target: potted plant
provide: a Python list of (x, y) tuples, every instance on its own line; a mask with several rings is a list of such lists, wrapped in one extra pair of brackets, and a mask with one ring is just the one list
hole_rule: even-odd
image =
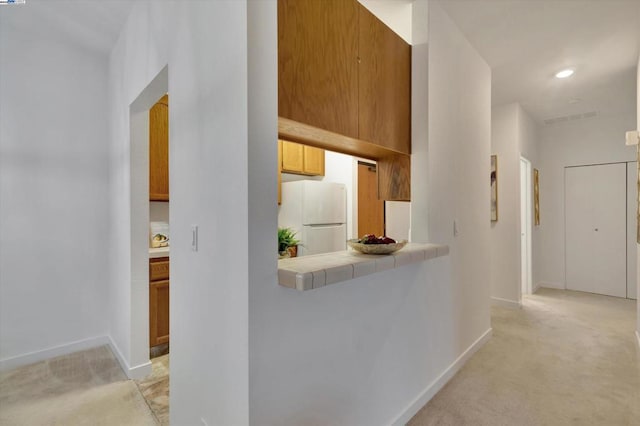
[(296, 232), (289, 228), (278, 228), (278, 252), (281, 257), (297, 257), (297, 247), (300, 241), (295, 238)]

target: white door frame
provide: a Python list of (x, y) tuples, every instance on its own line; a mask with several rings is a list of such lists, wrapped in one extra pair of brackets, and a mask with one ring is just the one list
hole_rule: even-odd
[(532, 294), (532, 166), (529, 160), (522, 156), (520, 158), (520, 220), (521, 254), (521, 272), (520, 295)]
[(130, 198), (130, 311), (130, 333), (129, 370), (126, 375), (133, 379), (141, 378), (151, 373), (149, 343), (149, 216), (149, 110), (158, 100), (168, 92), (168, 66), (165, 66), (133, 102), (130, 106), (130, 165), (129, 176)]

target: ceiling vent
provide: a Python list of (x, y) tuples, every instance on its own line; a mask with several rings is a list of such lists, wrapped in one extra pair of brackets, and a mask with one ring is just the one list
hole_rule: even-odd
[(567, 116), (563, 116), (546, 119), (543, 120), (544, 125), (548, 126), (551, 125), (569, 122), (572, 122), (583, 119), (587, 119), (596, 117), (599, 113), (596, 111), (592, 111), (584, 113), (576, 114)]

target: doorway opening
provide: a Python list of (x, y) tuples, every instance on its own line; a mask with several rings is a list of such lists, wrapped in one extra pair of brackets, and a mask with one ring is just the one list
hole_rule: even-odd
[(520, 217), (521, 239), (521, 295), (525, 295), (532, 294), (532, 203), (532, 169), (531, 162), (524, 157), (520, 157)]
[[(168, 418), (168, 358), (166, 373), (166, 391), (159, 392), (156, 385), (154, 391), (163, 401), (156, 409), (147, 394), (149, 379), (158, 374), (155, 360), (152, 369), (151, 348), (159, 342), (168, 344), (169, 325), (169, 247), (152, 247), (154, 242), (162, 246), (168, 245), (169, 228), (168, 167), (169, 161), (168, 116), (168, 67), (165, 67), (143, 90), (129, 107), (130, 132), (129, 192), (130, 212), (130, 302), (129, 371), (128, 376), (136, 381), (141, 392), (158, 418)], [(158, 169), (160, 163), (164, 163), (163, 177), (149, 171)], [(159, 136), (164, 140), (164, 148), (152, 146)], [(157, 104), (166, 99), (166, 111), (159, 111)], [(152, 229), (152, 224), (164, 223), (162, 227)]]
[(378, 199), (377, 187), (378, 187), (376, 163), (358, 161), (357, 183), (357, 201), (358, 205), (357, 230), (357, 234), (361, 237), (367, 234), (372, 234), (378, 236), (385, 235), (385, 205), (384, 201)]

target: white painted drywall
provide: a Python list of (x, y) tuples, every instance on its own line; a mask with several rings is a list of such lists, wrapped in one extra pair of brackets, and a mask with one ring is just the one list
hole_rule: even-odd
[[(171, 424), (201, 424), (201, 418), (209, 424), (248, 424), (248, 409), (247, 196), (247, 9), (245, 1), (219, 2), (137, 2), (111, 54), (109, 70), (111, 179), (112, 275), (109, 283), (111, 336), (122, 354), (132, 366), (142, 361), (149, 348), (141, 346), (134, 319), (138, 295), (131, 286), (130, 218), (131, 160), (129, 106), (152, 80), (168, 65), (168, 86), (171, 97), (170, 125), (171, 247)], [(191, 251), (191, 225), (199, 225), (198, 252)]]
[(535, 261), (534, 266), (534, 284), (548, 287), (565, 288), (565, 267), (564, 184), (564, 167), (569, 166), (635, 161), (636, 147), (624, 146), (624, 133), (636, 125), (636, 115), (634, 111), (627, 114), (611, 117), (605, 116), (580, 120), (573, 123), (551, 125), (542, 127), (540, 133), (540, 209), (541, 223), (536, 232), (537, 242), (534, 248)]
[(107, 333), (106, 304), (110, 223), (108, 217), (109, 203), (107, 155), (107, 56), (100, 52), (87, 49), (80, 41), (76, 44), (16, 31), (13, 26), (14, 19), (29, 19), (30, 14), (37, 12), (38, 3), (22, 8), (8, 8), (0, 14), (0, 356), (3, 366), (9, 367), (80, 349), (81, 343), (101, 338), (101, 345)]
[[(449, 214), (434, 223), (432, 233), (452, 245), (452, 256), (377, 274), (309, 292), (299, 292), (278, 286), (275, 270), (275, 209), (271, 213), (264, 207), (276, 203), (274, 192), (276, 148), (271, 142), (276, 138), (277, 93), (275, 88), (277, 79), (276, 47), (277, 39), (276, 1), (249, 1), (249, 91), (250, 95), (249, 110), (249, 189), (250, 417), (252, 423), (263, 425), (332, 424), (388, 424), (402, 421), (428, 399), (431, 384), (489, 329), (489, 276), (487, 247), (489, 226), (489, 187), (478, 182), (488, 174), (488, 162), (478, 162), (477, 157), (488, 158), (490, 142), (490, 70), (439, 8), (434, 20), (432, 72), (439, 77), (433, 84), (452, 84), (440, 90), (434, 104), (451, 100), (445, 114), (430, 123), (441, 132), (434, 135), (430, 160), (444, 176), (431, 189), (439, 209), (459, 210), (461, 221), (468, 227), (459, 244), (436, 230), (449, 222)], [(427, 181), (413, 178), (414, 199), (427, 196)], [(469, 181), (457, 178), (456, 171)], [(458, 133), (443, 135), (456, 128)], [(465, 104), (462, 112), (455, 106)], [(468, 152), (459, 155), (463, 146)], [(418, 23), (427, 26), (426, 19)]]
[[(491, 223), (491, 297), (498, 303), (516, 305), (521, 304), (521, 215), (520, 157), (523, 156), (531, 162), (533, 168), (537, 167), (538, 157), (537, 141), (538, 137), (536, 124), (518, 102), (505, 105), (495, 106), (492, 110), (492, 139), (491, 154), (498, 155), (498, 220)], [(532, 236), (535, 244), (535, 229)]]
[[(637, 286), (637, 290), (636, 295), (638, 295), (637, 304), (637, 332), (638, 342), (640, 346), (640, 245), (638, 245), (637, 250), (637, 265), (638, 271)], [(636, 129), (640, 132), (640, 55), (638, 59), (637, 72), (637, 84), (636, 88), (637, 94), (637, 105), (636, 112), (637, 116), (636, 121)], [(640, 226), (639, 222), (636, 226)], [(640, 146), (635, 148), (640, 149)]]
[(169, 222), (170, 215), (169, 204), (168, 202), (161, 202), (158, 201), (154, 202), (149, 202), (149, 212), (150, 216), (149, 221), (156, 221)]
[[(429, 1), (428, 24), (428, 170), (427, 186), (428, 206), (428, 230), (429, 240), (450, 245), (451, 283), (456, 305), (455, 315), (451, 320), (456, 324), (459, 341), (463, 348), (489, 328), (490, 264), (489, 244), (490, 236), (489, 187), (488, 183), (491, 136), (491, 72), (489, 66), (471, 45), (443, 10), (438, 1)], [(418, 243), (414, 218), (425, 213), (415, 208), (412, 201), (412, 240)], [(412, 188), (419, 194), (424, 183), (414, 178), (412, 169)], [(413, 138), (417, 149), (412, 153), (424, 152), (424, 146)], [(457, 221), (459, 236), (453, 237), (453, 220)], [(413, 114), (424, 117), (426, 110), (417, 110)], [(420, 74), (425, 70), (412, 70)]]
[(497, 300), (519, 305), (521, 296), (520, 283), (521, 248), (520, 235), (520, 154), (519, 145), (518, 104), (513, 103), (506, 105), (494, 107), (492, 111), (492, 131), (491, 154), (497, 156), (498, 210), (498, 220), (491, 223), (491, 297)]
[(360, 3), (408, 43), (412, 44), (412, 1), (404, 0), (358, 0)]

